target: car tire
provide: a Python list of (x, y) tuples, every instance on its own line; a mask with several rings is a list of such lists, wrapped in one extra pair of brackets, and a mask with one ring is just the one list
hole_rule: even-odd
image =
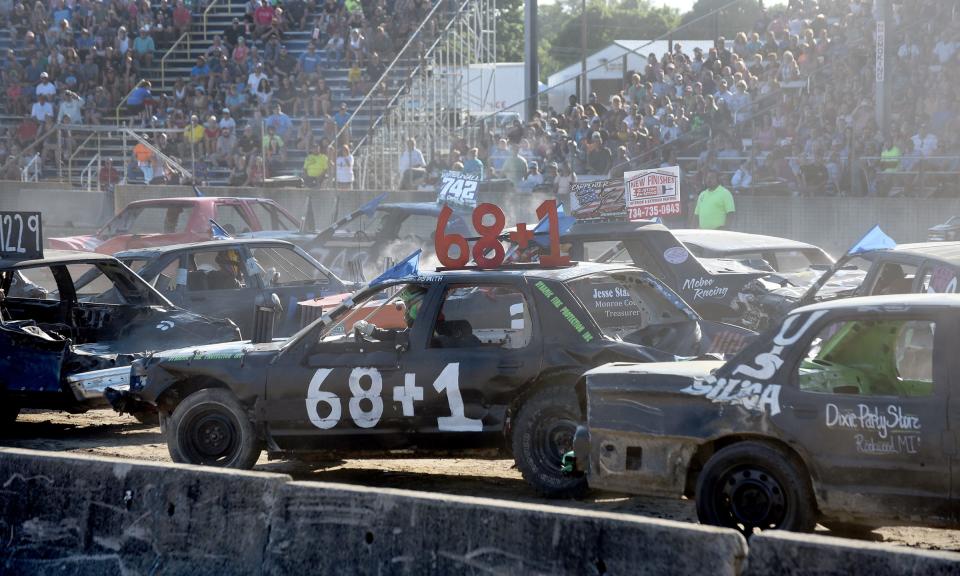
[(245, 410), (233, 394), (225, 389), (212, 388), (198, 391), (188, 396), (175, 408), (166, 431), (168, 449), (173, 462), (241, 469), (251, 469), (261, 454), (261, 443)]
[(751, 441), (745, 441), (728, 446), (718, 451), (708, 460), (697, 481), (696, 492), (696, 505), (698, 517), (701, 523), (737, 529), (748, 538), (755, 530), (774, 529), (802, 532), (812, 531), (816, 525), (817, 515), (814, 496), (807, 474), (784, 452), (768, 444)]
[(0, 409), (0, 429), (14, 424), (20, 412), (20, 407), (13, 404), (4, 404)]
[(580, 498), (587, 492), (587, 482), (584, 474), (570, 475), (561, 472), (563, 454), (573, 448), (573, 438), (580, 416), (577, 402), (572, 385), (566, 386), (551, 386), (538, 391), (523, 403), (514, 422), (512, 436), (512, 448), (516, 463), (524, 479), (542, 495), (549, 498)]

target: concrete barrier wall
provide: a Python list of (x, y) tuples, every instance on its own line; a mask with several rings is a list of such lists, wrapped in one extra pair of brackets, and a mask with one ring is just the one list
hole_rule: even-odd
[(324, 483), (293, 482), (288, 475), (236, 471), (5, 448), (0, 450), (0, 574), (304, 574), (637, 574), (878, 576), (909, 574), (936, 576), (960, 573), (960, 554), (919, 550), (808, 534), (769, 532), (752, 537), (749, 548), (736, 531), (634, 516), (458, 496)]
[(285, 475), (220, 470), (0, 448), (0, 573), (19, 574), (456, 574), (460, 573), (623, 574), (689, 574), (734, 575), (740, 572), (746, 553), (745, 540), (733, 531), (653, 519), (472, 498), (332, 484), (291, 482)]
[(814, 575), (818, 576), (893, 575), (943, 576), (960, 574), (960, 554), (945, 552), (917, 550), (867, 542), (806, 534), (773, 531), (758, 534), (750, 539), (748, 563), (743, 576), (773, 576)]
[[(836, 254), (844, 251), (875, 224), (879, 224), (900, 243), (925, 240), (927, 228), (960, 213), (960, 199), (866, 198), (814, 198), (742, 197), (737, 200), (736, 230), (782, 236), (816, 243)], [(61, 234), (88, 231), (98, 223), (103, 200), (102, 193), (60, 189), (60, 184), (0, 182), (0, 210), (23, 209), (44, 211), (45, 231)], [(376, 196), (378, 191), (346, 191), (299, 189), (265, 189), (218, 187), (207, 187), (203, 190), (211, 195), (261, 196), (274, 199), (296, 215), (302, 215), (307, 196), (311, 197), (317, 224), (321, 226), (333, 221), (335, 213), (344, 214)], [(518, 222), (536, 222), (535, 208), (547, 195), (490, 192), (481, 199), (500, 205), (506, 211), (508, 226)], [(118, 210), (133, 200), (164, 197), (190, 196), (194, 194), (192, 187), (131, 185), (117, 187), (114, 203)], [(391, 191), (389, 202), (431, 201), (436, 197), (433, 192)]]

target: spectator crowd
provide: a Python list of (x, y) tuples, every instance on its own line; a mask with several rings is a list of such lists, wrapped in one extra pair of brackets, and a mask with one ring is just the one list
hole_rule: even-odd
[[(161, 58), (183, 34), (199, 30), (206, 4), (201, 0), (0, 0), (0, 27), (9, 30), (11, 46), (4, 55), (0, 77), (5, 91), (4, 112), (22, 117), (21, 123), (0, 133), (0, 178), (19, 179), (21, 170), (37, 153), (46, 167), (67, 159), (76, 143), (69, 126), (114, 124), (118, 117), (143, 132), (138, 155), (131, 155), (123, 176), (135, 181), (166, 182), (180, 178), (166, 158), (190, 168), (199, 183), (212, 168), (228, 171), (230, 185), (255, 185), (279, 173), (290, 149), (310, 152), (303, 173), (313, 183), (332, 182), (339, 173), (347, 186), (353, 180), (352, 170), (331, 168), (353, 164), (349, 128), (350, 110), (346, 102), (337, 102), (323, 74), (332, 68), (349, 68), (350, 94), (360, 96), (382, 75), (398, 50), (432, 7), (430, 0), (248, 0), (243, 18), (236, 18), (224, 29), (207, 30), (214, 40), (167, 91), (153, 86), (146, 78), (159, 69)], [(285, 43), (292, 35), (310, 38), (306, 49), (294, 52)], [(309, 118), (317, 120), (322, 136), (316, 139)], [(62, 136), (45, 138), (59, 123)]]
[(791, 0), (785, 4), (764, 8), (752, 27), (730, 38), (718, 37), (710, 50), (688, 49), (677, 40), (668, 54), (648, 54), (645, 69), (627, 72), (622, 90), (601, 99), (594, 93), (583, 101), (571, 95), (566, 108), (542, 110), (526, 122), (503, 113), (476, 141), (455, 143), (452, 149), (412, 169), (408, 162), (418, 154), (404, 151), (398, 167), (405, 187), (436, 177), (440, 170), (467, 166), (463, 159), (475, 147), (487, 178), (506, 178), (523, 191), (558, 184), (581, 176), (622, 178), (624, 171), (680, 164), (688, 177), (682, 179), (691, 197), (704, 188), (705, 177), (713, 172), (736, 192), (776, 190), (805, 195), (844, 193), (854, 195), (933, 194), (953, 189), (960, 163), (960, 4), (935, 0), (892, 0), (886, 27), (888, 122), (878, 127), (874, 108), (876, 84), (875, 35), (877, 14), (871, 0)]

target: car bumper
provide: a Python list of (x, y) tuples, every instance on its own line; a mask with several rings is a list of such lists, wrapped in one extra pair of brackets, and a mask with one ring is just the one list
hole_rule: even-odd
[(77, 400), (85, 403), (96, 402), (105, 402), (105, 392), (108, 387), (115, 390), (124, 391), (129, 390), (130, 378), (130, 366), (123, 366), (75, 374), (67, 377), (67, 382), (71, 391)]

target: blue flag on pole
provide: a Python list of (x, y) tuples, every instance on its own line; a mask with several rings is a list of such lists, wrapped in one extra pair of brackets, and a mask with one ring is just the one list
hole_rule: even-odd
[(403, 278), (416, 275), (418, 273), (419, 261), (422, 249), (417, 250), (370, 282), (370, 286), (390, 280)]
[[(563, 204), (559, 203), (557, 208), (558, 222), (558, 230), (560, 236), (565, 235), (576, 221), (576, 218), (566, 215)], [(545, 245), (548, 243), (541, 237), (549, 233), (549, 217), (544, 217), (538, 222), (533, 231), (535, 235), (535, 240), (538, 244)]]
[(876, 225), (859, 240), (848, 252), (849, 255), (855, 255), (877, 250), (881, 250), (895, 248), (897, 244), (893, 239), (883, 232), (879, 225)]
[(193, 190), (194, 192), (196, 197), (204, 197), (204, 195), (196, 185), (193, 186)]
[(361, 206), (358, 210), (368, 217), (372, 216), (382, 200), (387, 197), (387, 193), (383, 193)]
[(217, 240), (232, 239), (233, 237), (221, 226), (213, 219), (209, 219), (211, 227), (211, 235), (212, 239)]

